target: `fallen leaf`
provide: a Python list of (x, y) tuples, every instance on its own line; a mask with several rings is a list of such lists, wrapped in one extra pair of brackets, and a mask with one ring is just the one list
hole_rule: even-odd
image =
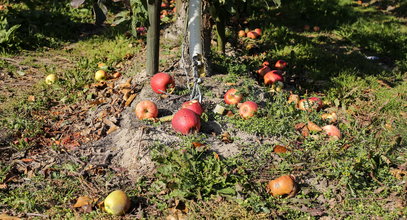
[(20, 160), (23, 162), (31, 162), (35, 160), (31, 158), (30, 158), (24, 158)]
[(88, 211), (90, 207), (91, 209), (92, 203), (95, 201), (87, 196), (80, 196), (77, 200), (75, 204), (72, 206), (75, 208), (82, 208), (86, 211)]
[(0, 214), (0, 219), (3, 220), (19, 220), (22, 218), (14, 217), (10, 216), (6, 214)]
[(315, 131), (317, 132), (322, 131), (322, 128), (317, 125), (314, 123), (310, 121), (308, 121), (307, 127), (309, 130), (310, 131)]
[(31, 95), (29, 96), (28, 96), (27, 100), (30, 102), (34, 102), (35, 100), (35, 96)]
[(305, 126), (301, 129), (301, 133), (304, 137), (308, 137), (309, 135), (309, 131), (308, 127), (305, 127)]
[(388, 88), (392, 88), (388, 83), (383, 80), (377, 80), (377, 81), (380, 85), (385, 87)]
[(295, 126), (295, 130), (299, 131), (303, 129), (301, 128), (303, 128), (307, 125), (304, 123), (297, 123)]
[(293, 94), (292, 93), (289, 97), (288, 102), (288, 104), (292, 103), (297, 104), (299, 101), (300, 100), (299, 95)]
[(203, 144), (199, 142), (192, 142), (192, 145), (196, 148), (204, 146), (206, 144)]
[(227, 143), (231, 143), (234, 141), (231, 139), (231, 135), (227, 132), (225, 132), (221, 134), (221, 138), (222, 142)]
[(130, 94), (130, 98), (129, 96), (125, 103), (126, 108), (127, 107), (130, 106), (133, 101), (137, 95), (138, 94), (132, 94), (131, 96)]
[[(7, 189), (8, 186), (7, 186), (7, 184), (3, 183), (3, 184), (0, 184), (0, 189)], [(1, 217), (1, 216), (0, 216)], [(1, 218), (0, 218), (1, 219)]]
[(402, 178), (406, 176), (407, 176), (407, 171), (399, 169), (391, 169), (390, 172), (393, 176), (400, 180), (404, 179)]

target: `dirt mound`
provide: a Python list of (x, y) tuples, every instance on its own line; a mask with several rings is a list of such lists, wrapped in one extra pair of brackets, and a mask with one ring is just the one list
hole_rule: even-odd
[[(159, 117), (173, 114), (178, 110), (182, 103), (188, 100), (190, 96), (178, 96), (174, 95), (164, 98), (154, 93), (149, 84), (149, 79), (144, 71), (131, 79), (132, 83), (141, 87), (134, 101), (118, 115), (114, 117), (106, 117), (117, 125), (117, 130), (108, 134), (97, 141), (83, 146), (86, 148), (95, 148), (99, 152), (105, 153), (92, 155), (91, 164), (110, 163), (115, 167), (120, 167), (127, 171), (131, 179), (137, 179), (143, 176), (150, 174), (154, 171), (154, 164), (151, 159), (150, 152), (153, 146), (158, 143), (176, 147), (183, 139), (171, 128), (171, 122), (166, 122), (159, 124), (155, 124), (138, 120), (135, 115), (134, 110), (137, 103), (143, 100), (150, 100), (156, 103), (159, 109)], [(215, 121), (207, 121), (202, 124), (201, 132), (207, 134), (206, 144), (210, 146), (212, 150), (216, 152), (223, 157), (230, 157), (241, 153), (241, 147), (248, 143), (259, 143), (259, 138), (255, 136), (233, 129), (232, 125), (220, 124)], [(203, 100), (203, 105), (207, 111), (212, 111), (215, 105), (222, 102), (221, 98), (225, 92), (221, 85), (215, 91), (215, 98)], [(186, 85), (185, 78), (181, 73), (173, 73), (177, 85)], [(100, 106), (87, 117), (93, 117), (101, 112), (104, 107)], [(130, 79), (121, 79), (117, 84), (124, 83)], [(239, 137), (236, 141), (224, 136)], [(212, 79), (207, 78), (209, 84), (213, 84)], [(185, 89), (180, 86), (179, 89)]]

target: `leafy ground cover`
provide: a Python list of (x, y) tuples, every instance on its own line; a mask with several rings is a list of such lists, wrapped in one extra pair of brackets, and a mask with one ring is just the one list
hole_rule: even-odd
[[(179, 68), (180, 42), (163, 40), (160, 61), (160, 70), (171, 72), (178, 82), (175, 95), (164, 98), (149, 93), (143, 84), (144, 42), (126, 35), (120, 27), (97, 27), (87, 24), (91, 19), (91, 13), (84, 8), (76, 9), (57, 3), (46, 13), (42, 4), (8, 3), (4, 28), (8, 30), (19, 23), (21, 27), (11, 32), (8, 49), (3, 51), (0, 60), (0, 209), (2, 214), (27, 218), (78, 218), (95, 219), (112, 218), (101, 209), (103, 198), (114, 189), (125, 190), (132, 200), (131, 211), (122, 218), (140, 218), (197, 219), (201, 218), (250, 219), (284, 218), (289, 219), (319, 218), (330, 219), (376, 218), (401, 219), (406, 217), (406, 121), (407, 21), (399, 9), (405, 7), (401, 1), (373, 2), (327, 1), (292, 1), (277, 8), (254, 5), (254, 12), (264, 10), (264, 13), (247, 13), (247, 24), (227, 22), (227, 52), (225, 56), (213, 51), (213, 75), (205, 77), (202, 87), (206, 111), (201, 134), (181, 136), (172, 131), (168, 123), (139, 121), (132, 114), (132, 103), (127, 105), (121, 86), (130, 78), (130, 88), (136, 96), (135, 101), (147, 97), (157, 100), (164, 115), (175, 111), (189, 90), (186, 86), (185, 76)], [(116, 145), (120, 140), (139, 135), (135, 129), (141, 129), (141, 136), (150, 142), (147, 149), (150, 169), (124, 167), (116, 161), (120, 151), (128, 152), (114, 146), (137, 145), (137, 141)], [(285, 74), (285, 88), (280, 92), (272, 92), (255, 73), (265, 59), (273, 63), (279, 59), (285, 59), (290, 64)], [(246, 100), (256, 101), (261, 108), (254, 118), (242, 120), (236, 107), (223, 104), (223, 93), (231, 87), (240, 88)], [(295, 196), (272, 197), (265, 188), (269, 181), (283, 175), (292, 175), (299, 188)], [(292, 93), (305, 98), (315, 96), (323, 99), (323, 108), (319, 111), (302, 111), (286, 101)], [(339, 141), (329, 138), (321, 132), (311, 131), (306, 136), (300, 126), (310, 121), (320, 126), (335, 124), (344, 136)], [(94, 83), (93, 74), (102, 62), (107, 64), (109, 75), (119, 71), (123, 76), (103, 83)], [(263, 28), (262, 38), (255, 40), (237, 38), (237, 31), (246, 28)], [(217, 103), (230, 110), (229, 115), (217, 115), (212, 110)], [(55, 73), (59, 79), (54, 85), (47, 85), (43, 80), (46, 75)], [(325, 112), (338, 114), (337, 122), (328, 122), (321, 117)], [(279, 144), (289, 149), (286, 153), (276, 153), (275, 148)], [(59, 24), (68, 25), (68, 33), (57, 31)], [(33, 16), (44, 22), (25, 23), (33, 20)], [(133, 175), (135, 169), (144, 171)], [(225, 147), (233, 153), (225, 153)], [(27, 34), (28, 29), (36, 34)], [(54, 22), (48, 24), (50, 17)]]

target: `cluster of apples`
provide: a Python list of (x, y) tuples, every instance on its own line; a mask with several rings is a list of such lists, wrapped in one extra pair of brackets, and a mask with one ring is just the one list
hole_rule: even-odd
[(247, 101), (243, 103), (239, 103), (241, 102), (243, 98), (243, 94), (240, 93), (237, 89), (233, 88), (231, 88), (225, 93), (224, 98), (225, 103), (229, 105), (237, 105), (239, 109), (239, 115), (243, 118), (245, 119), (250, 118), (254, 116), (258, 109), (258, 105), (255, 102), (251, 101)]
[[(184, 134), (188, 134), (193, 133), (199, 131), (201, 126), (200, 117), (204, 111), (204, 110), (200, 102), (196, 100), (191, 100), (182, 104), (181, 109), (176, 112), (171, 118), (172, 126), (175, 131)], [(175, 87), (175, 82), (173, 78), (169, 74), (160, 72), (156, 74), (152, 77), (150, 81), (150, 85), (153, 91), (158, 94), (164, 94), (167, 90)], [(135, 111), (136, 115), (140, 120), (149, 119), (157, 119), (158, 114), (158, 110), (157, 105), (153, 102), (149, 100), (145, 100), (140, 102), (136, 105)]]
[[(333, 125), (332, 124), (336, 122), (338, 118), (337, 114), (334, 112), (330, 113), (325, 113), (321, 115), (321, 118), (326, 121), (327, 121), (331, 124), (321, 127), (320, 127), (313, 123), (308, 123), (307, 129), (311, 131), (325, 131), (326, 134), (336, 139), (339, 139), (343, 136), (337, 126)], [(294, 103), (297, 109), (299, 109), (303, 111), (309, 111), (307, 112), (317, 111), (321, 110), (323, 106), (323, 103), (321, 99), (317, 97), (312, 97), (308, 98), (300, 99), (298, 95), (292, 94), (291, 94), (288, 101), (290, 103)]]
[(266, 85), (270, 85), (272, 88), (272, 90), (280, 91), (283, 88), (284, 84), (283, 85), (284, 79), (282, 75), (283, 74), (283, 70), (287, 68), (288, 64), (286, 61), (282, 60), (278, 60), (273, 67), (277, 69), (272, 70), (272, 69), (269, 62), (267, 61), (263, 62), (262, 66), (261, 68), (257, 70), (257, 74), (264, 79), (264, 84)]
[(118, 72), (113, 73), (110, 77), (107, 73), (107, 72), (109, 69), (108, 65), (107, 65), (104, 63), (98, 63), (98, 69), (95, 73), (94, 77), (96, 81), (102, 81), (106, 80), (110, 78), (114, 78), (115, 79), (120, 77), (122, 73)]
[(175, 14), (176, 13), (175, 0), (169, 0), (171, 1), (163, 0), (161, 4), (161, 8), (162, 10), (160, 12), (160, 18), (161, 20), (165, 18), (173, 16), (173, 14)]
[(247, 28), (245, 30), (241, 30), (238, 32), (238, 36), (241, 38), (247, 37), (251, 39), (255, 39), (259, 38), (262, 34), (262, 30), (259, 28), (257, 28), (251, 31)]

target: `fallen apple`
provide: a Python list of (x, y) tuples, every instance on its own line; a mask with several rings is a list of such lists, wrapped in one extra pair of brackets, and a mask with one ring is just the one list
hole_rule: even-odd
[(152, 90), (156, 93), (161, 94), (167, 91), (168, 88), (172, 88), (175, 87), (175, 83), (173, 79), (170, 75), (166, 73), (161, 72), (156, 74), (151, 78), (150, 83)]
[(50, 84), (49, 85), (54, 83), (57, 79), (56, 74), (50, 74), (46, 76), (45, 80), (46, 84)]
[(155, 103), (151, 101), (147, 100), (145, 100), (140, 102), (136, 105), (135, 112), (136, 116), (141, 120), (148, 119), (152, 119), (157, 117), (158, 115), (158, 109)]
[(202, 116), (203, 110), (203, 109), (201, 105), (198, 100), (191, 100), (189, 101), (188, 101), (182, 104), (182, 108), (185, 108), (191, 110), (196, 113), (196, 114), (200, 116), (201, 114)]
[(291, 195), (295, 194), (296, 188), (295, 183), (292, 177), (288, 175), (286, 175), (270, 181), (269, 182), (267, 186), (267, 191), (275, 197), (275, 196), (286, 195)]
[(243, 98), (243, 96), (237, 89), (231, 88), (225, 93), (224, 100), (226, 104), (233, 105), (240, 103)]
[(259, 34), (253, 31), (251, 31), (247, 33), (247, 37), (251, 39), (257, 39), (259, 36)]
[(261, 36), (262, 34), (262, 30), (259, 28), (257, 28), (253, 31), (255, 32), (259, 35), (257, 36)]
[(247, 101), (242, 104), (241, 105), (239, 109), (239, 113), (242, 117), (246, 119), (254, 116), (254, 115), (257, 111), (258, 110), (258, 106), (255, 102), (251, 101)]
[(94, 80), (101, 81), (102, 81), (106, 79), (107, 75), (105, 71), (103, 70), (98, 70), (95, 74), (94, 78), (96, 79)]
[(273, 70), (269, 72), (264, 75), (264, 83), (267, 85), (271, 85), (277, 82), (278, 81), (279, 81), (283, 82), (284, 80), (282, 76), (281, 75), (281, 71), (277, 70)]
[(298, 109), (305, 111), (309, 111), (318, 110), (322, 107), (322, 103), (321, 99), (314, 97), (310, 97), (312, 98), (305, 99), (301, 99), (298, 103)]
[(107, 213), (118, 216), (120, 215), (124, 215), (128, 210), (130, 208), (131, 202), (129, 198), (126, 194), (126, 193), (121, 190), (117, 190), (112, 192), (105, 198), (104, 203), (104, 207)]
[(186, 135), (191, 133), (198, 132), (200, 128), (201, 125), (199, 116), (196, 113), (189, 109), (184, 108), (180, 110), (174, 115), (174, 116), (172, 120), (172, 126), (174, 130), (181, 133)]
[(282, 70), (283, 69), (287, 67), (288, 65), (288, 63), (286, 61), (282, 60), (278, 60), (275, 65), (275, 67)]
[(261, 76), (264, 77), (265, 74), (271, 71), (271, 70), (268, 66), (264, 66), (258, 70), (257, 69), (257, 73)]
[(241, 38), (246, 37), (246, 32), (244, 30), (240, 30), (238, 33), (238, 36)]
[(333, 125), (327, 125), (321, 128), (326, 132), (326, 134), (329, 136), (339, 139), (342, 137), (340, 130), (335, 126)]

